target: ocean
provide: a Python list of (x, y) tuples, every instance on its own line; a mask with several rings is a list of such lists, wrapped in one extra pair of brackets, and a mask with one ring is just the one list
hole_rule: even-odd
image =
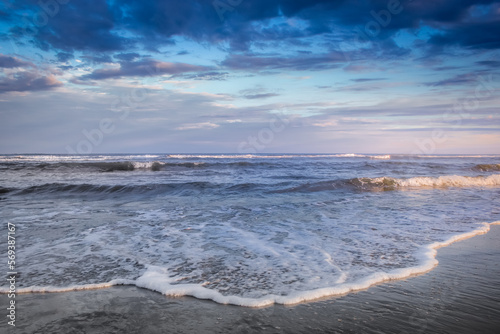
[[(437, 264), (435, 257), (437, 249), (459, 239), (488, 232), (490, 224), (500, 221), (500, 155), (459, 155), (291, 154), (250, 155), (212, 154), (123, 154), (117, 155), (0, 155), (0, 193), (1, 237), (6, 243), (9, 223), (15, 227), (16, 253), (15, 261), (17, 292), (59, 292), (83, 289), (104, 288), (115, 285), (133, 285), (171, 296), (191, 296), (220, 303), (254, 307), (276, 304), (294, 304), (365, 289), (374, 284), (427, 272)], [(0, 285), (0, 292), (9, 292), (5, 279)]]

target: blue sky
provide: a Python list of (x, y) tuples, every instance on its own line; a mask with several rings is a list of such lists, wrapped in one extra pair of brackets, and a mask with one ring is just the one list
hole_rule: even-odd
[(314, 153), (397, 153), (412, 154), (467, 153), (500, 153), (500, 83), (500, 2), (446, 0), (420, 1), (232, 0), (141, 1), (135, 0), (15, 0), (0, 4), (0, 153), (7, 153)]

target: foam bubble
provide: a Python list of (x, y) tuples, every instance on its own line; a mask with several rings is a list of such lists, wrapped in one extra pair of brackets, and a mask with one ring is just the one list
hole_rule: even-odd
[[(489, 186), (500, 186), (500, 174), (496, 174), (494, 175), (490, 175), (486, 177), (480, 176), (473, 177), (453, 175), (454, 176), (426, 177), (417, 177), (406, 179), (395, 179), (396, 184), (401, 187), (466, 187)], [(381, 179), (375, 179), (375, 182), (381, 181)]]
[[(200, 299), (209, 299), (221, 304), (229, 304), (248, 307), (262, 307), (276, 304), (291, 305), (327, 297), (339, 296), (366, 289), (374, 285), (387, 281), (403, 279), (430, 271), (437, 265), (436, 255), (439, 248), (447, 246), (455, 242), (486, 233), (490, 230), (490, 225), (500, 225), (500, 221), (489, 223), (483, 223), (482, 226), (472, 231), (452, 236), (443, 241), (430, 244), (421, 248), (419, 252), (420, 264), (410, 267), (398, 269), (386, 272), (375, 272), (366, 277), (350, 283), (340, 283), (334, 286), (302, 291), (294, 291), (286, 295), (269, 294), (256, 298), (243, 297), (236, 295), (224, 295), (217, 291), (206, 288), (204, 283), (200, 284), (176, 284), (176, 279), (167, 269), (159, 266), (150, 265), (144, 273), (137, 280), (123, 279), (116, 279), (109, 282), (96, 284), (74, 285), (65, 287), (43, 286), (34, 286), (18, 289), (17, 293), (36, 293), (59, 292), (105, 288), (118, 285), (133, 285), (161, 293), (171, 297), (190, 296)], [(8, 288), (0, 288), (0, 293), (8, 293)]]

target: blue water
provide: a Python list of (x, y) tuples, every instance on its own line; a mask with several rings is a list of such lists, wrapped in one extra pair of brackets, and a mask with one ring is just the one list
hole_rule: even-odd
[(0, 156), (0, 214), (4, 223), (1, 227), (3, 239), (7, 234), (7, 221), (16, 225), (18, 286), (21, 291), (60, 291), (117, 284), (132, 284), (172, 295), (190, 295), (219, 302), (251, 306), (294, 302), (343, 293), (395, 276), (401, 277), (431, 266), (428, 246), (454, 236), (484, 228), (482, 223), (500, 221), (500, 156), (416, 156), (344, 154), (314, 155), (152, 155), (96, 155), (88, 156), (44, 155)]

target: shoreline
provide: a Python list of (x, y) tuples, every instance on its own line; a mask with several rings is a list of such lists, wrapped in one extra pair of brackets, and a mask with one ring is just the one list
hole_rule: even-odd
[[(273, 305), (263, 308), (252, 308), (218, 304), (209, 300), (202, 300), (191, 297), (168, 297), (152, 291), (131, 286), (117, 286), (104, 289), (42, 294), (21, 294), (17, 295), (18, 315), (15, 328), (8, 328), (7, 323), (1, 325), (13, 332), (31, 333), (38, 332), (68, 332), (80, 327), (82, 333), (128, 332), (161, 333), (166, 331), (183, 333), (208, 332), (230, 333), (235, 332), (333, 332), (436, 333), (443, 332), (466, 333), (471, 332), (494, 333), (500, 326), (500, 228), (492, 224), (490, 232), (441, 248), (437, 254), (438, 266), (426, 274), (414, 276), (405, 279), (380, 283), (363, 290), (336, 297), (328, 297), (291, 306)], [(7, 305), (7, 295), (0, 295), (0, 305)]]
[[(275, 305), (293, 306), (325, 299), (336, 298), (368, 289), (373, 286), (393, 281), (398, 281), (425, 274), (433, 270), (439, 263), (436, 258), (439, 249), (467, 239), (488, 233), (493, 225), (500, 225), (500, 220), (489, 223), (480, 223), (481, 227), (469, 232), (454, 235), (443, 241), (430, 244), (422, 247), (417, 256), (421, 258), (421, 264), (411, 267), (398, 269), (387, 272), (377, 272), (359, 281), (340, 285), (293, 293), (287, 296), (268, 295), (258, 298), (249, 298), (234, 296), (224, 296), (216, 291), (193, 285), (190, 292), (186, 292), (185, 285), (172, 285), (165, 281), (165, 275), (161, 267), (155, 272), (156, 267), (152, 266), (140, 277), (135, 280), (123, 279), (116, 279), (109, 282), (93, 284), (79, 285), (64, 287), (43, 287), (35, 286), (18, 289), (17, 294), (63, 293), (67, 292), (102, 289), (121, 286), (132, 286), (149, 290), (163, 295), (167, 297), (191, 297), (203, 300), (208, 300), (223, 305), (231, 305), (243, 307), (257, 308), (268, 307)], [(10, 290), (0, 288), (0, 295), (7, 294)]]

